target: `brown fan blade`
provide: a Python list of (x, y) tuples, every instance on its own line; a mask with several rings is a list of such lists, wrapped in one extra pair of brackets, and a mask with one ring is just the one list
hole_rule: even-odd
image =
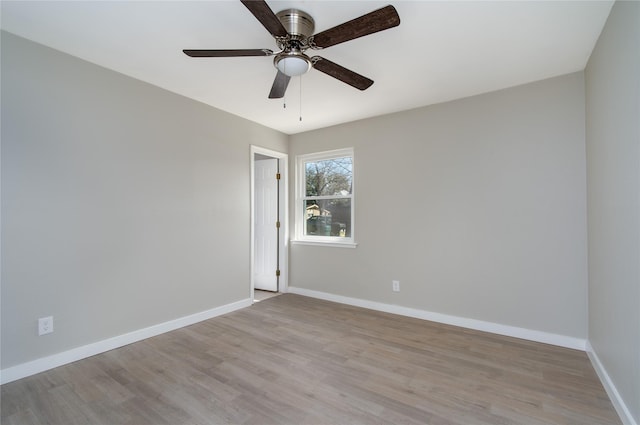
[(186, 49), (182, 51), (188, 56), (193, 57), (231, 57), (254, 56), (269, 56), (273, 54), (273, 51), (266, 49), (233, 49), (203, 50), (205, 49), (197, 50), (186, 50)]
[(369, 13), (360, 17), (319, 33), (311, 37), (309, 42), (313, 47), (324, 48), (394, 27), (400, 25), (400, 19), (395, 8), (390, 5)]
[(282, 72), (278, 71), (268, 97), (271, 99), (282, 98), (284, 97), (287, 88), (291, 77), (286, 75)]
[(275, 37), (287, 37), (288, 32), (277, 17), (266, 3), (264, 0), (240, 0), (244, 5), (269, 32)]
[(364, 90), (371, 86), (375, 81), (354, 72), (324, 58), (315, 55), (312, 59), (313, 67), (319, 71), (335, 78), (360, 90)]

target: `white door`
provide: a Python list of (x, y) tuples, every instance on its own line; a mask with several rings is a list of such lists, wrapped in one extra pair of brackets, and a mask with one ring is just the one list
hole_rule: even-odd
[(278, 170), (278, 159), (255, 159), (255, 197), (254, 250), (254, 287), (261, 290), (278, 291), (278, 278), (276, 274), (278, 267), (278, 230), (276, 226), (278, 219), (277, 215), (278, 209), (278, 181), (276, 177)]

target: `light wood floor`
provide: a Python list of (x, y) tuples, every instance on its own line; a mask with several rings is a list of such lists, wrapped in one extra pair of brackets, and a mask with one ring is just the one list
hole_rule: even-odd
[(257, 303), (251, 307), (2, 386), (2, 424), (172, 424), (465, 424), (619, 424), (620, 422), (585, 353), (312, 299), (288, 293)]

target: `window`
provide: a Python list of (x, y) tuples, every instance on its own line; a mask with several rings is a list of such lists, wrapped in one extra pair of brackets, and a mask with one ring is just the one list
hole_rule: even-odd
[(297, 156), (296, 231), (296, 240), (302, 242), (316, 243), (354, 247), (354, 243), (353, 160), (353, 148)]

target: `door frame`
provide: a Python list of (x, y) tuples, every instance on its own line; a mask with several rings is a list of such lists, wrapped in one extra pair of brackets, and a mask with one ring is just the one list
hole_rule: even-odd
[(259, 154), (278, 159), (281, 178), (279, 187), (280, 215), (279, 219), (281, 223), (278, 248), (279, 252), (279, 259), (280, 277), (278, 287), (278, 292), (283, 293), (288, 292), (288, 243), (289, 239), (288, 200), (289, 196), (288, 173), (288, 154), (265, 148), (255, 145), (250, 145), (250, 209), (251, 213), (250, 226), (250, 300), (254, 303), (254, 294), (255, 284), (254, 280), (255, 240), (255, 155)]

